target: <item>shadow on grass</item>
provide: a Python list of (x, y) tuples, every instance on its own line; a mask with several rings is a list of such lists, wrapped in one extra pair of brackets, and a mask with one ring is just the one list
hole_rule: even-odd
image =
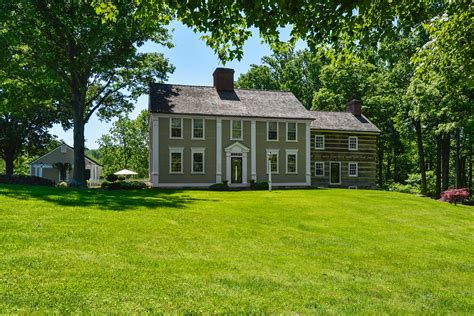
[(48, 202), (67, 207), (91, 207), (103, 210), (120, 211), (130, 211), (142, 207), (153, 209), (162, 207), (173, 208), (184, 208), (189, 204), (199, 201), (209, 201), (211, 200), (195, 198), (188, 195), (179, 190), (151, 190), (129, 191), (111, 191), (96, 189), (60, 189), (52, 187), (12, 185), (0, 185), (0, 197), (5, 196), (21, 200), (39, 200)]

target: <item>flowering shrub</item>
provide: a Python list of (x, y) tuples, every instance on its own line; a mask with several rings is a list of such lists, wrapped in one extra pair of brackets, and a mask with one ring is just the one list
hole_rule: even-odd
[(453, 189), (447, 190), (441, 193), (441, 199), (442, 201), (446, 201), (450, 203), (454, 202), (455, 206), (458, 202), (463, 202), (469, 198), (470, 194), (469, 190), (466, 188), (462, 188), (458, 189)]

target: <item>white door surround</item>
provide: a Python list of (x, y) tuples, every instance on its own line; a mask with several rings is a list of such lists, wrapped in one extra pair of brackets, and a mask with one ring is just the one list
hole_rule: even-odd
[(247, 185), (248, 181), (247, 168), (247, 157), (250, 150), (245, 146), (239, 142), (236, 142), (225, 148), (226, 156), (226, 179), (230, 186), (231, 182), (231, 156), (237, 156), (242, 157), (242, 185)]

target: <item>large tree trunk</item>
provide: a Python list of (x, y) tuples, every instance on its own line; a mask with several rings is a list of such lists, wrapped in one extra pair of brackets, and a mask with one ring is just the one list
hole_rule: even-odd
[(455, 179), (455, 187), (458, 188), (462, 187), (462, 174), (460, 162), (461, 158), (460, 149), (460, 141), (461, 143), (460, 136), (460, 131), (461, 130), (457, 129), (455, 135), (456, 152), (455, 163), (456, 176)]
[(448, 134), (443, 136), (442, 145), (442, 189), (443, 191), (448, 189), (449, 187), (449, 169), (450, 147), (450, 135)]
[(426, 194), (427, 192), (426, 175), (424, 149), (422, 135), (422, 129), (421, 122), (418, 120), (414, 120), (413, 123), (415, 128), (417, 145), (418, 149), (419, 166), (421, 177), (421, 192), (422, 194)]
[(84, 153), (85, 155), (84, 124), (82, 118), (78, 118), (74, 120), (74, 127), (73, 131), (74, 137), (74, 160), (73, 175), (73, 179), (71, 183), (74, 186), (85, 186), (85, 164)]
[(14, 154), (12, 153), (6, 153), (4, 157), (5, 163), (5, 174), (8, 176), (12, 176), (14, 172)]
[(471, 193), (472, 195), (473, 183), (473, 163), (472, 156), (473, 158), (472, 152), (471, 150), (469, 162), (469, 166), (468, 185)]
[(441, 193), (441, 175), (442, 149), (442, 141), (441, 136), (437, 136), (437, 144), (436, 163), (436, 172), (435, 170), (436, 176), (436, 197), (439, 198)]

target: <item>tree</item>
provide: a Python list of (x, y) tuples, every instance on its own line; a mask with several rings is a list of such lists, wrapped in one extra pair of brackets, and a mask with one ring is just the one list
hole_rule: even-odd
[(143, 110), (135, 120), (132, 120), (127, 117), (121, 117), (114, 123), (108, 134), (102, 136), (98, 142), (100, 147), (98, 151), (104, 166), (104, 173), (109, 174), (122, 169), (130, 169), (138, 173), (142, 177), (148, 176), (148, 118), (147, 111)]
[[(44, 69), (50, 80), (56, 83), (59, 87), (51, 97), (57, 104), (57, 116), (66, 128), (72, 125), (74, 134), (74, 164), (73, 185), (85, 185), (84, 176), (85, 165), (84, 158), (84, 128), (93, 114), (97, 113), (101, 119), (107, 120), (132, 109), (134, 100), (140, 95), (147, 92), (150, 82), (166, 80), (168, 73), (174, 70), (162, 54), (139, 54), (136, 48), (148, 40), (169, 46), (169, 35), (164, 27), (169, 16), (168, 9), (153, 14), (154, 20), (145, 23), (138, 19), (137, 12), (140, 6), (132, 1), (114, 1), (114, 19), (104, 19), (99, 6), (95, 9), (90, 1), (16, 0), (7, 0), (0, 4), (3, 19), (7, 18), (0, 36), (2, 41), (9, 47), (22, 46), (21, 58), (25, 66)], [(27, 77), (21, 79), (28, 81)]]

